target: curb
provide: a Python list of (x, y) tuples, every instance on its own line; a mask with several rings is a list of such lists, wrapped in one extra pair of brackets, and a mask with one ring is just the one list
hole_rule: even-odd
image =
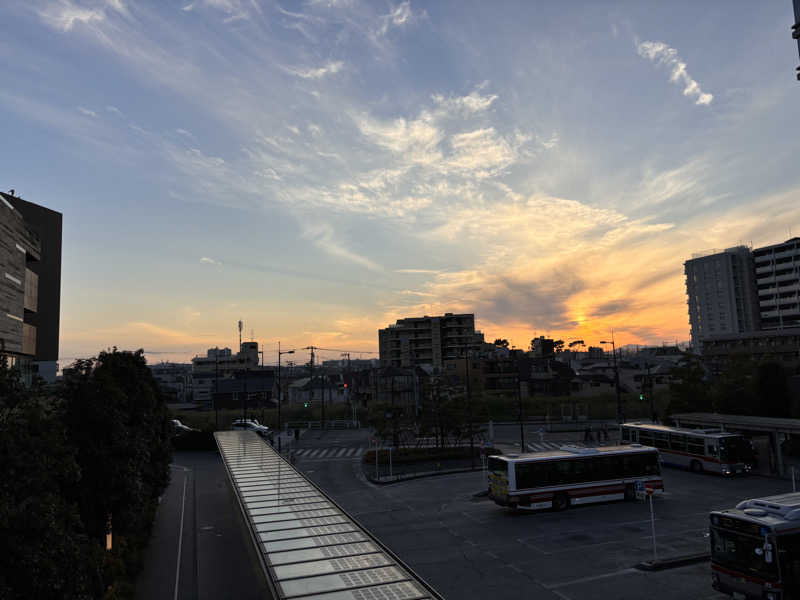
[(463, 473), (478, 472), (482, 469), (474, 469), (466, 468), (464, 469), (458, 469), (424, 472), (406, 476), (395, 476), (391, 479), (376, 479), (374, 476), (366, 475), (367, 480), (376, 485), (389, 485), (399, 483), (410, 480), (453, 474)]
[(658, 571), (675, 568), (708, 561), (710, 560), (710, 552), (698, 553), (664, 559), (656, 561), (645, 561), (637, 564), (633, 567), (642, 571)]

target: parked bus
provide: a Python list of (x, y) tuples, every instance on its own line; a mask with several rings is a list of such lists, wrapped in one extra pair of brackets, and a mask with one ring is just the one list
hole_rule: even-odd
[(655, 493), (663, 493), (663, 483), (660, 473), (658, 450), (636, 444), (621, 446), (611, 446), (595, 448), (579, 448), (572, 446), (565, 446), (558, 450), (515, 455), (493, 456), (488, 459), (489, 484), (489, 496), (499, 505), (522, 509), (551, 508), (562, 511), (572, 505), (623, 499), (634, 499), (636, 495), (636, 481), (652, 488)]
[(750, 598), (762, 600), (787, 600), (800, 598), (800, 492), (743, 501), (736, 508), (710, 512), (710, 523), (712, 586), (716, 590), (737, 598)]
[(621, 426), (621, 443), (636, 443), (655, 447), (660, 450), (664, 464), (686, 468), (695, 472), (707, 471), (727, 475), (749, 472), (753, 468), (755, 455), (751, 442), (739, 434), (713, 430), (677, 428), (654, 424), (626, 423)]

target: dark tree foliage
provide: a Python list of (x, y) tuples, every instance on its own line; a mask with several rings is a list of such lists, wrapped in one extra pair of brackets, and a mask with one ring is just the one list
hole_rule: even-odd
[[(13, 544), (13, 549), (0, 548), (0, 598), (122, 598), (132, 596), (132, 582), (149, 535), (158, 498), (168, 483), (171, 452), (169, 414), (141, 350), (133, 353), (114, 349), (91, 359), (78, 361), (56, 396), (45, 399), (35, 391), (24, 390), (14, 372), (0, 367), (0, 470), (0, 523), (2, 544)], [(113, 535), (113, 549), (107, 552), (105, 546), (110, 524)]]
[(80, 482), (80, 472), (74, 457), (74, 450), (67, 439), (58, 414), (58, 404), (44, 397), (39, 390), (27, 390), (23, 386), (16, 370), (7, 368), (6, 360), (0, 362), (0, 598), (90, 598), (98, 588), (102, 552), (90, 543), (84, 532), (76, 504), (71, 499), (71, 493)]
[(774, 417), (792, 417), (792, 401), (787, 371), (780, 363), (767, 359), (757, 363), (750, 355), (732, 355), (719, 373), (714, 378), (705, 370), (699, 357), (688, 353), (671, 373), (669, 414), (684, 412), (706, 412), (711, 411), (719, 413)]
[(709, 384), (706, 380), (706, 373), (699, 356), (687, 352), (682, 358), (677, 366), (672, 370), (669, 388), (669, 403), (666, 410), (668, 414), (687, 412), (706, 412), (711, 410), (712, 404)]
[(87, 533), (93, 539), (104, 540), (110, 521), (115, 545), (127, 546), (132, 553), (133, 568), (137, 567), (136, 540), (149, 532), (157, 499), (168, 483), (171, 451), (168, 411), (141, 351), (133, 352), (115, 350), (100, 353), (97, 359), (77, 361), (75, 372), (64, 385), (65, 419), (68, 435), (77, 448), (76, 459), (82, 471), (82, 480), (77, 499)]
[(509, 347), (509, 343), (507, 339), (498, 338), (494, 340), (493, 345), (499, 348), (507, 348)]

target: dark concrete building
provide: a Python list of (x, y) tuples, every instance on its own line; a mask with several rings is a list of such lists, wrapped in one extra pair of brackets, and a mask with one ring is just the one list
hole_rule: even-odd
[(2, 272), (0, 283), (0, 350), (21, 367), (28, 382), (32, 373), (37, 372), (47, 380), (55, 380), (59, 348), (62, 226), (62, 214), (24, 200), (10, 192), (0, 194), (0, 268)]

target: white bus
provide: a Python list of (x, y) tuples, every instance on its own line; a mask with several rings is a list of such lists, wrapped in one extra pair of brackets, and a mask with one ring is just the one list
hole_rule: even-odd
[(763, 600), (788, 600), (800, 598), (800, 493), (791, 493), (765, 498), (746, 500), (738, 504), (736, 508), (710, 512), (711, 562), (712, 588), (736, 598), (749, 598)]
[(663, 492), (663, 483), (660, 473), (658, 450), (634, 444), (630, 445), (587, 448), (565, 446), (558, 450), (515, 455), (493, 456), (488, 460), (489, 482), (489, 496), (499, 505), (522, 509), (552, 508), (561, 511), (572, 505), (635, 498), (637, 481), (659, 494)]
[(741, 435), (718, 430), (684, 429), (655, 424), (639, 423), (626, 423), (621, 426), (621, 443), (636, 443), (655, 447), (660, 450), (663, 463), (688, 469), (695, 472), (707, 471), (727, 475), (750, 472), (754, 463), (754, 452), (751, 443)]

